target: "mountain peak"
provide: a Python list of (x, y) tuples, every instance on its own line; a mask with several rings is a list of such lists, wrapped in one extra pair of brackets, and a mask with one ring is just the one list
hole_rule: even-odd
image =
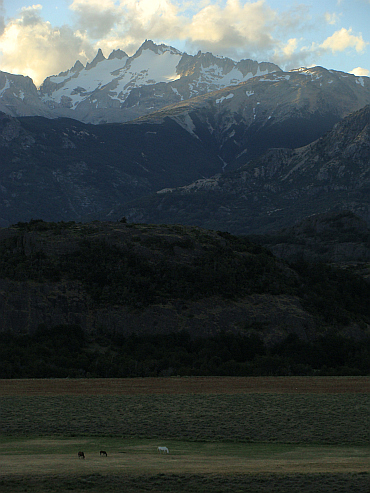
[(117, 59), (122, 59), (129, 56), (125, 52), (120, 49), (116, 49), (118, 50), (113, 50), (110, 55), (109, 54), (108, 60)]
[(105, 60), (105, 58), (101, 49), (99, 47), (97, 54), (91, 63), (87, 63), (86, 66), (86, 70), (88, 70), (95, 67), (98, 63), (104, 60)]
[(182, 55), (182, 52), (170, 46), (163, 44), (158, 45), (151, 40), (145, 40), (144, 42), (139, 48), (135, 54), (134, 57), (140, 56), (143, 51), (148, 50), (152, 51), (157, 54), (162, 54), (168, 51), (174, 54)]
[(70, 71), (73, 72), (77, 72), (81, 71), (84, 67), (82, 63), (81, 64), (80, 60), (77, 60), (75, 64)]

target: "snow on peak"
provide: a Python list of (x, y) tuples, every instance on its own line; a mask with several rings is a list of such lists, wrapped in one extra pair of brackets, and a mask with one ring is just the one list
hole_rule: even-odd
[(125, 53), (125, 52), (119, 49), (115, 50), (113, 50), (110, 55), (109, 54), (108, 60), (111, 60), (116, 58), (121, 60), (122, 59), (129, 56)]
[[(235, 85), (255, 76), (270, 73), (279, 69), (276, 65), (265, 63), (261, 64), (251, 60), (236, 62), (228, 58), (217, 57), (210, 53), (199, 53), (194, 57), (165, 44), (158, 45), (147, 39), (139, 48), (133, 56), (129, 56), (121, 50), (114, 50), (107, 59), (100, 48), (94, 59), (84, 67), (79, 61), (71, 70), (46, 79), (40, 89), (40, 94), (43, 101), (53, 108), (60, 106), (76, 109), (81, 102), (89, 100), (94, 107), (107, 108), (111, 107), (120, 108), (133, 91), (145, 86), (152, 86), (151, 91), (146, 91), (144, 95), (136, 92), (128, 103), (129, 107), (142, 104), (143, 97), (162, 98), (165, 104), (170, 104), (202, 94)], [(171, 84), (171, 98), (166, 88), (157, 86), (164, 83)], [(156, 107), (156, 103), (152, 100), (147, 108)]]

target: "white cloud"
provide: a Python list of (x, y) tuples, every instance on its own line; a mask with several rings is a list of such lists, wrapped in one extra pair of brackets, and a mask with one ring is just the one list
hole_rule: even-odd
[(243, 56), (256, 57), (263, 54), (265, 59), (267, 50), (272, 53), (275, 42), (272, 33), (275, 28), (276, 14), (263, 0), (242, 3), (238, 0), (227, 0), (225, 4), (217, 3), (212, 4), (206, 0), (200, 3), (190, 1), (186, 2), (179, 0), (122, 0), (115, 2), (108, 0), (74, 0), (71, 9), (77, 16), (77, 27), (91, 38), (96, 39), (100, 33), (104, 37), (99, 40), (99, 47), (107, 49), (121, 48), (129, 53), (138, 47), (145, 39), (152, 39), (158, 42), (166, 42), (178, 39), (190, 51), (210, 51), (222, 55), (234, 57)]
[(237, 0), (228, 0), (224, 8), (217, 4), (207, 6), (195, 14), (186, 28), (183, 35), (189, 42), (195, 44), (199, 43), (215, 50), (225, 51), (232, 49), (240, 49), (245, 47), (253, 53), (259, 52), (263, 50), (272, 50), (274, 43), (273, 37), (271, 33), (276, 16), (276, 13), (271, 9), (261, 0), (253, 3), (247, 2), (243, 5)]
[(348, 72), (357, 76), (369, 76), (370, 72), (369, 70), (361, 67), (358, 67)]
[[(361, 54), (368, 44), (360, 34), (354, 34), (351, 29), (340, 29), (321, 43), (308, 41), (307, 36), (314, 32), (317, 40), (317, 26), (323, 25), (323, 17), (316, 19), (312, 17), (310, 7), (305, 4), (297, 4), (292, 8), (275, 10), (270, 7), (267, 0), (202, 0), (198, 3), (193, 0), (72, 0), (69, 13), (74, 19), (74, 26), (54, 27), (42, 18), (42, 6), (36, 5), (21, 10), (17, 18), (10, 19), (1, 29), (2, 0), (0, 0), (0, 70), (30, 75), (38, 85), (45, 77), (70, 68), (78, 58), (84, 64), (94, 57), (98, 48), (102, 48), (107, 57), (113, 49), (119, 48), (132, 55), (146, 38), (159, 43), (164, 42), (193, 53), (199, 50), (208, 51), (233, 58), (250, 58), (260, 61), (273, 61), (284, 69), (317, 63), (322, 55), (352, 50)], [(339, 15), (326, 13), (326, 22), (331, 25), (338, 21)]]
[(1, 70), (10, 73), (29, 75), (34, 81), (37, 86), (48, 76), (59, 72), (66, 67), (70, 68), (78, 58), (83, 63), (87, 61), (87, 57), (91, 57), (93, 53), (90, 45), (81, 33), (75, 32), (68, 26), (63, 26), (59, 28), (53, 28), (50, 23), (43, 20), (40, 14), (41, 6), (38, 5), (22, 9), (18, 18), (11, 20), (5, 27), (3, 33), (0, 37), (0, 56)]
[(296, 38), (291, 38), (282, 50), (282, 51), (287, 58), (290, 58), (296, 52), (297, 48), (298, 42)]
[(361, 33), (357, 36), (352, 34), (352, 29), (348, 29), (342, 28), (326, 39), (320, 46), (325, 50), (329, 50), (333, 53), (339, 52), (343, 52), (349, 48), (353, 48), (359, 53), (363, 52), (369, 43), (364, 40)]

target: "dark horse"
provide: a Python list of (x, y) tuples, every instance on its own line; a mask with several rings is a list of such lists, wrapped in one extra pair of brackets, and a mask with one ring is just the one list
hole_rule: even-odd
[(84, 452), (80, 452), (82, 451), (78, 452), (78, 458), (82, 458), (85, 459), (85, 457)]
[(102, 456), (102, 455), (107, 457), (107, 452), (102, 450), (100, 452), (100, 456)]

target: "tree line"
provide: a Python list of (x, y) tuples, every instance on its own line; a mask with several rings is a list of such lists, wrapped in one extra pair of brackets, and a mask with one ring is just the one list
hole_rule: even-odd
[(102, 334), (91, 341), (78, 325), (65, 325), (50, 328), (42, 326), (33, 334), (18, 335), (7, 333), (0, 334), (0, 378), (77, 378), (82, 377), (109, 378), (175, 376), (263, 376), (318, 375), (370, 375), (370, 337), (359, 342), (331, 332), (312, 341), (303, 341), (294, 334), (288, 335), (285, 339), (271, 347), (266, 347), (257, 334), (247, 335), (240, 333), (225, 332), (206, 338), (193, 338), (186, 332), (166, 334), (138, 335), (113, 335)]

